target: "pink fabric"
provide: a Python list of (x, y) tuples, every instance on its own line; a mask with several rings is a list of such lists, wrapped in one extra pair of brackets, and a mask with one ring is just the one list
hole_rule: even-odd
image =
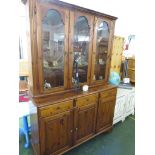
[(28, 102), (29, 100), (28, 96), (26, 95), (19, 95), (19, 102)]

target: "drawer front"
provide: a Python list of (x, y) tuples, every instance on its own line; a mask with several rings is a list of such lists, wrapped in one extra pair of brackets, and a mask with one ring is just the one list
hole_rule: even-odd
[(116, 97), (112, 96), (110, 97), (104, 98), (100, 98), (100, 103), (112, 102), (116, 102)]
[(112, 90), (107, 90), (100, 93), (100, 97), (103, 98), (110, 98), (114, 96), (115, 98), (117, 91), (117, 89), (110, 89)]
[(78, 98), (77, 97), (76, 105), (77, 107), (81, 107), (91, 104), (96, 104), (98, 99), (98, 94), (92, 94), (94, 95), (89, 95), (84, 97)]
[(39, 111), (40, 118), (41, 117), (48, 117), (49, 116), (58, 114), (69, 110), (73, 108), (73, 101), (71, 100), (72, 101), (68, 101), (55, 104), (54, 105), (48, 106), (45, 108), (41, 108)]

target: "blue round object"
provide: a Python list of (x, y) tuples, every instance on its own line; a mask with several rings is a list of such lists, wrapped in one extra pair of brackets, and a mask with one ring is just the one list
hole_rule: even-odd
[(119, 85), (120, 81), (120, 77), (118, 73), (116, 72), (111, 72), (110, 75), (109, 79), (109, 83), (113, 84), (114, 85)]

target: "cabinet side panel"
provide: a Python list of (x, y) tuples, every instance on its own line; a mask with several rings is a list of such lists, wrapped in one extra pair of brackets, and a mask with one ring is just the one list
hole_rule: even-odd
[(35, 0), (29, 0), (27, 4), (27, 22), (27, 36), (28, 50), (27, 48), (28, 56), (29, 73), (29, 89), (33, 96), (37, 94), (38, 94), (39, 89), (38, 86), (38, 77), (37, 60), (37, 51), (36, 34), (36, 21), (35, 14), (36, 16), (35, 8), (36, 4)]
[(36, 155), (40, 155), (40, 151), (39, 147), (40, 149), (39, 140), (39, 130), (38, 119), (37, 108), (31, 101), (30, 103), (30, 117), (31, 131), (31, 143), (33, 147), (34, 152)]
[(26, 5), (26, 25), (27, 23), (26, 28), (27, 45), (28, 60), (28, 70), (29, 74), (28, 72), (29, 77), (28, 82), (29, 80), (29, 85), (28, 83), (29, 89), (32, 93), (33, 91), (33, 78), (32, 69), (32, 65), (31, 61), (32, 63), (31, 50), (31, 39), (30, 24), (31, 26), (30, 21), (30, 16), (31, 18), (30, 14), (32, 14), (31, 3), (33, 2), (29, 1), (31, 2), (28, 1)]

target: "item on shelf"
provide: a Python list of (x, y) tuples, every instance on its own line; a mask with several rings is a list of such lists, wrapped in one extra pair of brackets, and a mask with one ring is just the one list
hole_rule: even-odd
[(45, 79), (44, 88), (48, 89), (51, 88), (51, 84), (46, 82), (46, 81)]
[(57, 61), (53, 61), (53, 66), (57, 66), (58, 65)]
[(96, 76), (94, 74), (93, 79), (94, 80), (96, 80)]
[(126, 58), (123, 63), (123, 78), (128, 78), (128, 62)]
[(123, 78), (123, 82), (126, 83), (130, 83), (130, 78)]
[(99, 64), (103, 63), (102, 62), (102, 59), (99, 59)]
[(49, 66), (47, 61), (44, 61), (43, 64), (45, 68), (48, 68)]
[(83, 91), (86, 92), (88, 91), (88, 85), (84, 85), (82, 88)]
[[(76, 88), (79, 88), (79, 65), (78, 67), (80, 59), (80, 55), (79, 54), (75, 54), (77, 55), (74, 55), (73, 69), (74, 73), (73, 71), (73, 77), (71, 78), (75, 79), (72, 81), (75, 83), (73, 83)], [(74, 70), (75, 70), (75, 71), (74, 72)]]
[(106, 63), (102, 60), (104, 59), (99, 59), (99, 64), (104, 65)]
[(103, 76), (99, 76), (99, 80), (102, 80), (103, 78)]
[(109, 82), (114, 85), (119, 85), (120, 81), (120, 77), (118, 73), (116, 72), (110, 72), (110, 75)]

